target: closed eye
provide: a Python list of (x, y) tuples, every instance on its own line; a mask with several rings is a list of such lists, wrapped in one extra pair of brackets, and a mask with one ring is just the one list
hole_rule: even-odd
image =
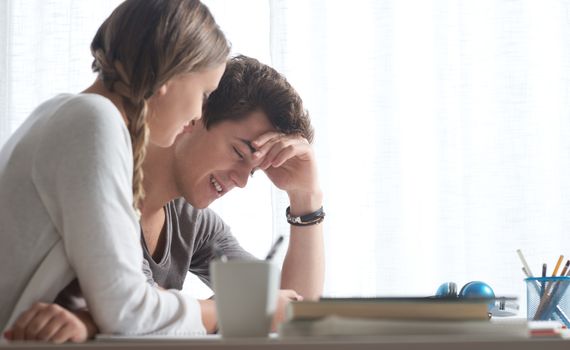
[(244, 156), (240, 153), (236, 147), (233, 147), (234, 152), (236, 153), (241, 160), (244, 160)]

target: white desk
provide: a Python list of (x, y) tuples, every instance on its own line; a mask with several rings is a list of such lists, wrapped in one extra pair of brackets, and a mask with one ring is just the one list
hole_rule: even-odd
[[(213, 336), (195, 339), (153, 339), (121, 341), (96, 341), (83, 344), (66, 344), (64, 349), (73, 350), (92, 350), (99, 349), (103, 350), (116, 349), (126, 350), (135, 349), (196, 349), (219, 350), (260, 350), (264, 349), (273, 350), (368, 350), (372, 349), (393, 350), (529, 350), (547, 350), (570, 349), (570, 340), (552, 339), (470, 339), (463, 336), (432, 336), (392, 337), (310, 338), (280, 339), (276, 338), (260, 339), (238, 339), (226, 340)], [(38, 343), (21, 343), (19, 344), (6, 344), (0, 345), (0, 350), (53, 349), (54, 345)]]

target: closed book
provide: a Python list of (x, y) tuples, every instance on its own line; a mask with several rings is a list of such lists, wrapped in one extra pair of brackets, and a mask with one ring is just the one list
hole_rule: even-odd
[(527, 323), (525, 319), (510, 320), (506, 322), (502, 320), (479, 320), (457, 321), (431, 321), (375, 319), (362, 319), (331, 316), (320, 319), (288, 321), (279, 326), (279, 335), (284, 338), (293, 337), (318, 337), (341, 336), (453, 336), (469, 336), (488, 339), (497, 338), (501, 339), (506, 338), (528, 338), (528, 333)]
[(489, 319), (489, 305), (493, 300), (485, 299), (434, 298), (429, 297), (389, 297), (385, 298), (329, 298), (316, 301), (304, 301), (292, 302), (288, 305), (287, 314), (287, 320), (306, 320), (322, 318), (329, 316), (336, 316), (352, 318), (366, 318), (402, 320), (485, 320)]

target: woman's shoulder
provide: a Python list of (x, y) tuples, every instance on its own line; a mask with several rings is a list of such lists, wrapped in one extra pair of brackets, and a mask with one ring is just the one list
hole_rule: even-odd
[(46, 156), (56, 154), (64, 154), (68, 156), (72, 153), (87, 155), (107, 160), (109, 154), (120, 153), (122, 157), (130, 157), (131, 152), (130, 137), (125, 123), (120, 113), (113, 103), (103, 96), (92, 94), (61, 94), (45, 102), (36, 109), (30, 119), (30, 124), (24, 138), (32, 140), (37, 156)]
[(95, 111), (99, 111), (115, 113), (120, 115), (119, 111), (113, 103), (107, 98), (101, 95), (92, 93), (81, 93), (77, 94), (67, 93), (61, 93), (43, 102), (35, 111), (47, 111), (55, 109), (58, 113), (62, 110)]
[(88, 121), (99, 120), (99, 122), (105, 122), (113, 124), (124, 124), (123, 119), (118, 109), (110, 100), (103, 96), (96, 94), (83, 94), (69, 94), (61, 95), (55, 98), (61, 98), (62, 102), (59, 107), (56, 114), (60, 115), (64, 118), (67, 117), (71, 118), (82, 117)]
[(97, 137), (101, 136), (114, 138), (129, 139), (128, 131), (122, 116), (116, 106), (107, 98), (97, 94), (85, 94), (65, 94), (59, 95), (46, 102), (48, 105), (53, 104), (55, 108), (51, 114), (50, 122), (46, 126), (64, 137), (67, 135), (75, 138), (83, 136), (88, 137)]

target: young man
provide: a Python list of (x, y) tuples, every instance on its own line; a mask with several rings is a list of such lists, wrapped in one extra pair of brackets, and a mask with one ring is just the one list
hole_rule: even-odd
[[(148, 263), (147, 269), (149, 278), (163, 288), (181, 289), (187, 272), (191, 271), (209, 285), (209, 263), (213, 258), (213, 244), (221, 247), (230, 258), (254, 258), (240, 247), (223, 221), (211, 210), (203, 208), (235, 187), (244, 187), (251, 173), (257, 169), (264, 171), (275, 186), (287, 192), (290, 202), (287, 219), (292, 224), (289, 245), (282, 270), (281, 291), (275, 324), (283, 320), (283, 308), (288, 301), (301, 298), (316, 299), (322, 292), (324, 273), (322, 226), (322, 195), (317, 176), (315, 156), (310, 145), (313, 134), (308, 117), (297, 94), (284, 78), (271, 68), (253, 59), (241, 56), (230, 60), (218, 88), (208, 99), (203, 119), (186, 128), (176, 141), (174, 146), (166, 149), (149, 146), (144, 165), (146, 196), (143, 203), (141, 220), (143, 252)], [(50, 304), (37, 304), (17, 320), (11, 335), (17, 339), (37, 339), (58, 341), (83, 341), (97, 329), (83, 312), (78, 310), (83, 322), (72, 314)], [(202, 320), (207, 331), (212, 332), (216, 330), (215, 300), (200, 300)], [(63, 304), (69, 305), (72, 287), (59, 298)]]

